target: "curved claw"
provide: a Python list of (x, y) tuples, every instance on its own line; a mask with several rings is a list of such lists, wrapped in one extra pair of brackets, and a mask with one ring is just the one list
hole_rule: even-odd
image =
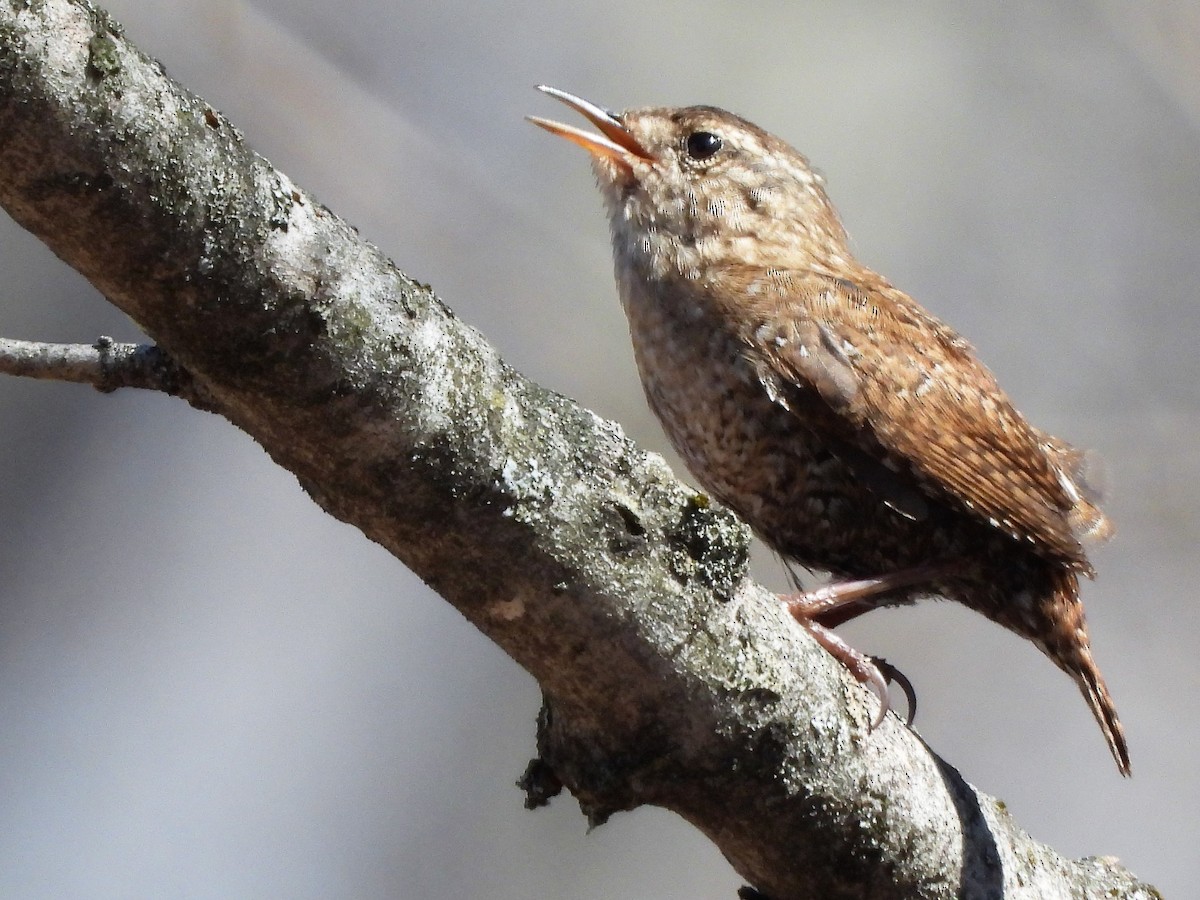
[(883, 678), (888, 684), (895, 682), (904, 694), (906, 699), (908, 710), (905, 722), (907, 727), (911, 727), (917, 711), (917, 701), (914, 687), (912, 683), (902, 671), (882, 657), (871, 657), (872, 662), (878, 670)]
[[(877, 695), (880, 701), (880, 706), (877, 714), (869, 728), (871, 732), (882, 724), (890, 707), (890, 699), (888, 691), (888, 683), (877, 664), (876, 658), (864, 658), (865, 686)], [(857, 677), (859, 673), (851, 670)]]

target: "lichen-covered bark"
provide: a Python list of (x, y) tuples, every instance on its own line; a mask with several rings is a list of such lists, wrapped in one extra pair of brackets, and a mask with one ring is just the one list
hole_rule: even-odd
[(339, 219), (245, 146), (235, 127), (128, 44), (111, 18), (79, 0), (0, 0), (0, 204), (144, 328), (193, 386), (185, 395), (247, 430), (328, 511), (392, 551), (539, 680), (547, 697), (539, 732), (541, 760), (526, 782), (539, 797), (566, 783), (594, 820), (647, 802), (675, 809), (711, 837), (743, 876), (769, 897), (883, 897), (1155, 896), (1111, 860), (1065, 860), (1025, 835), (994, 801), (976, 792), (894, 718), (869, 733), (873, 700), (789, 621), (777, 601), (745, 578), (748, 534), (734, 518), (677, 482), (659, 459), (632, 446), (618, 428), (509, 370), (482, 338)]

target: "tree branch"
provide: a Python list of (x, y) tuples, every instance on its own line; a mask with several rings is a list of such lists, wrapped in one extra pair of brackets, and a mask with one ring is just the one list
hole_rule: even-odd
[(162, 350), (108, 346), (70, 351), (5, 344), (14, 374), (56, 373), (108, 389), (119, 383), (166, 390), (224, 416), (253, 436), (328, 511), (392, 551), (539, 680), (547, 699), (539, 727), (539, 760), (524, 781), (534, 802), (567, 785), (593, 821), (647, 802), (673, 809), (710, 836), (740, 873), (767, 897), (874, 897), (1156, 896), (1109, 858), (1070, 861), (1028, 838), (995, 801), (977, 792), (893, 717), (870, 732), (873, 699), (791, 622), (772, 596), (745, 578), (749, 535), (734, 517), (676, 481), (658, 456), (639, 452), (614, 425), (513, 373), (477, 334), (340, 220), (244, 145), (236, 128), (124, 40), (119, 25), (81, 0), (0, 0), (0, 204), (141, 325)]

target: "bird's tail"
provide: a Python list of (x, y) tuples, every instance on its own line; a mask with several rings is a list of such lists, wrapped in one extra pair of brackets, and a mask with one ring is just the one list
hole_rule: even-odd
[(1091, 651), (1082, 604), (1079, 599), (1078, 577), (1074, 572), (1062, 571), (1056, 574), (1054, 603), (1058, 612), (1052, 618), (1055, 623), (1051, 637), (1043, 642), (1043, 648), (1053, 661), (1076, 681), (1104, 736), (1121, 774), (1128, 777), (1131, 773), (1129, 753), (1125, 735), (1113, 701)]

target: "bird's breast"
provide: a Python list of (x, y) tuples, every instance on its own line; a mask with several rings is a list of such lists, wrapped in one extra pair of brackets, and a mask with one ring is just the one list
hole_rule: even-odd
[(702, 289), (687, 282), (653, 283), (627, 273), (618, 276), (621, 297), (629, 322), (635, 356), (646, 397), (676, 451), (704, 489), (739, 512), (759, 533), (770, 533), (779, 505), (802, 491), (811, 467), (799, 464), (816, 449), (817, 436), (805, 430), (788, 411), (773, 401), (744, 353), (746, 346), (738, 334), (705, 302)]

